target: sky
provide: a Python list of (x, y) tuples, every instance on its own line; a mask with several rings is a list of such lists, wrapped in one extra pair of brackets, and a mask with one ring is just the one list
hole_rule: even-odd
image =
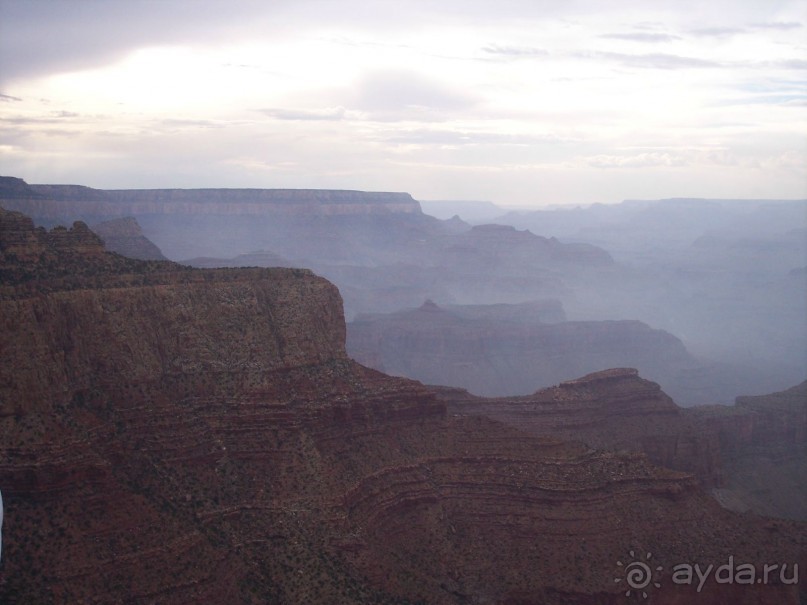
[(807, 0), (496, 0), (343, 0), (0, 0), (0, 174), (20, 177), (31, 183), (75, 183), (101, 188), (234, 187), (348, 189), (409, 192), (417, 199), (487, 200), (507, 206), (604, 203), (673, 197), (807, 199)]

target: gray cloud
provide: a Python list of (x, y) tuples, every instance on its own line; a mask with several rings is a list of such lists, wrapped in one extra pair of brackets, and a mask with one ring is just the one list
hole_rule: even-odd
[(406, 70), (390, 70), (367, 74), (348, 92), (351, 102), (347, 104), (350, 109), (355, 109), (367, 113), (370, 118), (382, 121), (392, 121), (405, 120), (428, 121), (440, 120), (450, 113), (469, 108), (475, 103), (475, 99), (467, 93), (456, 91), (436, 81), (415, 72)]
[(659, 43), (676, 41), (681, 39), (679, 36), (661, 33), (643, 32), (634, 32), (632, 33), (621, 33), (605, 34), (600, 36), (601, 38), (622, 40), (649, 43)]
[(775, 94), (750, 96), (722, 101), (717, 105), (722, 106), (762, 105), (786, 106), (804, 106), (807, 102), (807, 97), (804, 93), (798, 94), (789, 94), (783, 93), (781, 94)]
[(0, 123), (19, 125), (26, 125), (49, 124), (64, 123), (66, 118), (78, 117), (78, 114), (66, 115), (61, 115), (62, 113), (69, 114), (69, 112), (53, 112), (49, 117), (18, 117), (20, 116), (4, 117), (0, 118)]
[(544, 49), (532, 47), (514, 46), (504, 46), (494, 44), (486, 46), (482, 50), (486, 53), (499, 56), (513, 58), (531, 58), (548, 56), (549, 52)]
[(263, 114), (273, 119), (291, 121), (339, 121), (345, 119), (346, 115), (346, 110), (342, 107), (330, 108), (315, 110), (272, 108), (258, 110)]
[(763, 23), (755, 23), (750, 26), (755, 29), (789, 30), (793, 29), (797, 29), (803, 27), (802, 23), (794, 22), (767, 22)]
[(216, 128), (221, 126), (223, 124), (210, 120), (189, 119), (177, 118), (168, 118), (157, 121), (158, 126), (165, 126), (171, 128)]
[(200, 39), (211, 41), (228, 39), (244, 23), (253, 28), (282, 29), (282, 11), (293, 4), (290, 0), (273, 0), (272, 5), (274, 20), (267, 18), (264, 3), (251, 0), (225, 3), (217, 0), (163, 0), (159, 2), (133, 1), (125, 2), (94, 0), (49, 1), (41, 0), (0, 0), (0, 84), (22, 77), (36, 76), (102, 66), (120, 59), (135, 49), (143, 46), (165, 44), (188, 44)]
[(686, 166), (689, 162), (683, 155), (673, 152), (648, 152), (632, 155), (610, 155), (604, 154), (587, 158), (587, 164), (592, 167), (597, 168), (643, 168), (666, 167), (679, 167)]
[(10, 95), (8, 95), (0, 93), (0, 101), (7, 102), (15, 102), (22, 101), (22, 99), (18, 97)]
[(556, 144), (562, 141), (559, 138), (551, 135), (533, 135), (498, 133), (484, 133), (444, 129), (419, 129), (400, 132), (392, 136), (384, 138), (385, 142), (398, 144), (433, 145), (448, 145), (452, 146), (475, 145), (506, 145), (521, 146), (541, 144)]
[(708, 60), (690, 57), (669, 54), (655, 53), (638, 55), (609, 52), (594, 52), (578, 55), (585, 58), (591, 58), (615, 61), (625, 66), (652, 69), (668, 69), (713, 68), (722, 66), (720, 63)]
[(696, 36), (709, 37), (725, 37), (745, 33), (746, 29), (735, 27), (706, 27), (702, 28), (698, 28), (689, 30), (689, 33)]
[(803, 70), (807, 70), (807, 60), (801, 59), (793, 59), (789, 60), (784, 60), (777, 63), (777, 66), (782, 67), (788, 69)]

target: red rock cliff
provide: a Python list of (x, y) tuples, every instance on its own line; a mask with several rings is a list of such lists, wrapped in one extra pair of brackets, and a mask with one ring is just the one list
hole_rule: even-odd
[[(699, 489), (691, 475), (655, 467), (636, 452), (611, 453), (550, 438), (535, 437), (486, 418), (449, 416), (432, 391), (417, 383), (385, 376), (346, 359), (340, 298), (334, 286), (304, 270), (188, 270), (169, 263), (138, 262), (77, 245), (72, 254), (56, 254), (60, 241), (17, 217), (0, 212), (0, 242), (4, 242), (0, 363), (0, 479), (6, 507), (0, 587), (0, 603), (338, 603), (343, 604), (624, 603), (624, 570), (617, 565), (633, 549), (651, 553), (667, 572), (651, 603), (798, 603), (798, 587), (782, 581), (741, 589), (710, 583), (702, 593), (670, 582), (671, 565), (689, 560), (722, 565), (729, 555), (754, 564), (804, 561), (805, 526), (786, 522), (771, 523), (725, 511)], [(634, 392), (635, 375), (620, 372), (559, 387), (558, 403), (608, 416), (608, 389), (624, 395), (614, 407), (639, 413), (646, 407)], [(661, 402), (660, 416), (674, 417), (662, 394), (646, 385), (646, 394)], [(569, 426), (590, 426), (583, 414), (572, 413)]]

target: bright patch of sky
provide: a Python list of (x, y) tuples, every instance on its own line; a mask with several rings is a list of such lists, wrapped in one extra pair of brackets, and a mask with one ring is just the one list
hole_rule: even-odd
[(531, 0), (414, 2), (357, 1), (233, 2), (206, 0), (106, 2), (98, 0), (0, 0), (0, 163), (2, 173), (37, 183), (71, 182), (98, 187), (295, 187), (408, 191), (420, 199), (484, 199), (507, 205), (604, 202), (657, 197), (807, 198), (807, 2), (750, 0), (612, 2)]

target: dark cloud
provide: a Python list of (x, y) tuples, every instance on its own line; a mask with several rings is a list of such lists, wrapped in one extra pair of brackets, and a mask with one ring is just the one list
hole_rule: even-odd
[(678, 36), (663, 33), (641, 32), (634, 32), (632, 33), (620, 33), (606, 34), (599, 36), (602, 38), (622, 40), (649, 43), (657, 43), (670, 42), (682, 39)]
[[(255, 1), (223, 2), (216, 0), (161, 0), (157, 2), (134, 0), (124, 2), (101, 0), (0, 0), (0, 84), (22, 77), (37, 76), (102, 66), (120, 59), (136, 48), (162, 44), (189, 44), (197, 40), (214, 41), (227, 39), (240, 24), (245, 23), (252, 27), (269, 27), (268, 23), (276, 23), (275, 28), (281, 28), (282, 18), (271, 21), (266, 18), (264, 3)], [(293, 5), (289, 0), (274, 0), (271, 7), (275, 17), (281, 17), (284, 8)]]
[(8, 95), (0, 93), (0, 101), (7, 102), (17, 102), (22, 101), (22, 99), (18, 97), (10, 95)]

